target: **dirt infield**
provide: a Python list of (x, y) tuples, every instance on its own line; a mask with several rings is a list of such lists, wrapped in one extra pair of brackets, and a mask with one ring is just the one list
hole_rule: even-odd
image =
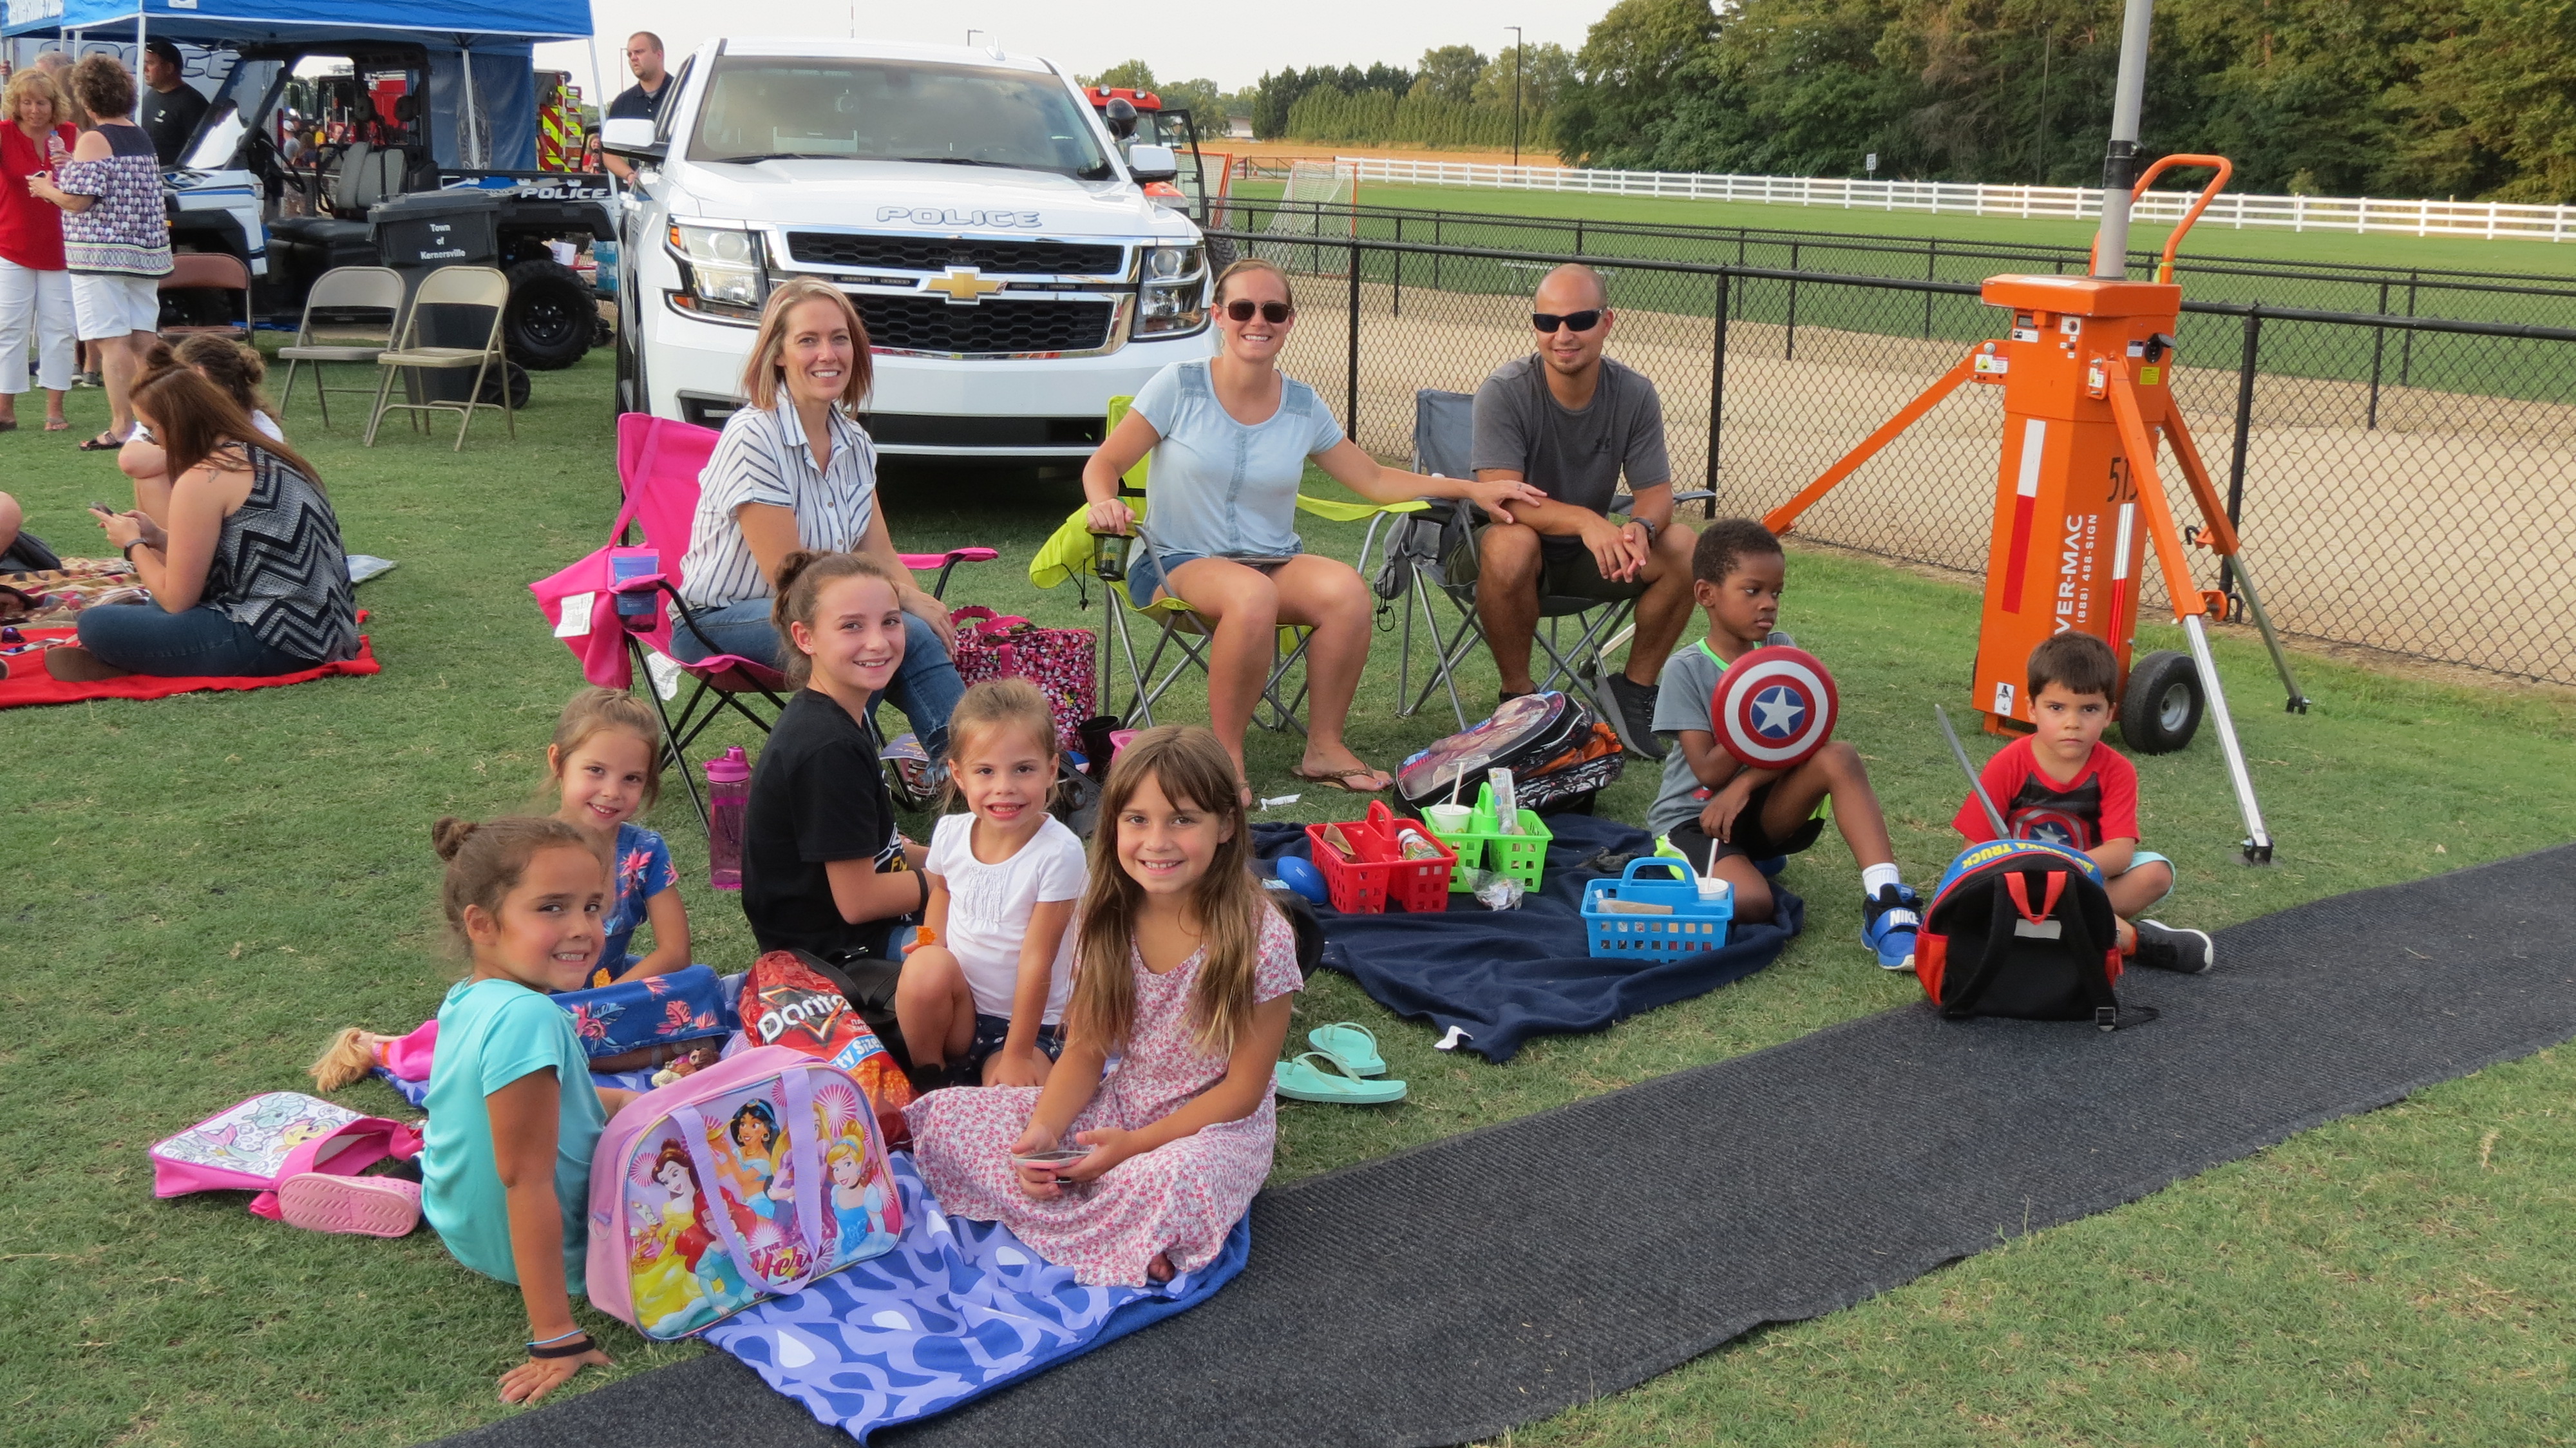
[[(2557, 682), (2576, 682), (2576, 408), (2383, 386), (2373, 403), (2367, 384), (2267, 376), (2259, 389), (2246, 449), (2242, 525), (2265, 601), (2284, 631)], [(1782, 326), (1738, 323), (1729, 328), (1717, 488), (1721, 511), (1759, 513), (1784, 500), (1958, 360), (1958, 345), (1800, 326), (1792, 358)], [(1974, 385), (1951, 397), (1806, 516), (1800, 532), (1815, 539), (1981, 575), (2000, 434), (2001, 389)], [(1357, 440), (1388, 459), (1408, 458), (1416, 389), (1471, 391), (1494, 366), (1530, 348), (1522, 304), (1513, 298), (1404, 288), (1362, 285)], [(1684, 488), (1707, 485), (1714, 353), (1713, 319), (1623, 309), (1610, 353), (1657, 382), (1675, 479)], [(1300, 319), (1287, 364), (1340, 414), (1349, 400), (1346, 278), (1299, 277)], [(2175, 379), (2187, 425), (2223, 489), (2230, 471), (2237, 378), (2233, 372), (2182, 368)], [(2167, 490), (2185, 524), (2197, 517), (2168, 458)], [(2215, 557), (2195, 549), (2199, 585), (2216, 586)], [(2162, 580), (2149, 568), (2148, 602), (2162, 608)]]

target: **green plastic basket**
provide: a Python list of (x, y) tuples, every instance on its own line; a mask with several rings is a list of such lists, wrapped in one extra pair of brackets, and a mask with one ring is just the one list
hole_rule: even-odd
[(1425, 821), (1423, 826), (1458, 855), (1458, 868), (1452, 872), (1451, 893), (1471, 892), (1471, 871), (1478, 869), (1504, 874), (1520, 880), (1526, 890), (1537, 891), (1544, 873), (1546, 853), (1553, 836), (1536, 813), (1525, 808), (1517, 811), (1521, 833), (1506, 833), (1497, 829), (1490, 784), (1482, 784), (1466, 830), (1453, 834), (1440, 833)]

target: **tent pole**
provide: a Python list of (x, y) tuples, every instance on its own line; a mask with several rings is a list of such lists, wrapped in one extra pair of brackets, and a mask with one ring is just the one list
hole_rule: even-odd
[(489, 154), (488, 143), (477, 143), (477, 116), (471, 46), (460, 46), (460, 54), (464, 100), (464, 127), (466, 147), (460, 147), (460, 159), (467, 168), (479, 168), (488, 165)]
[[(591, 69), (594, 92), (593, 99), (604, 125), (606, 108), (610, 98), (606, 92), (604, 78), (598, 61), (595, 34), (584, 37)], [(608, 177), (612, 198), (623, 189), (616, 174), (603, 164), (603, 170)], [(584, 139), (584, 152), (588, 151), (586, 133)]]

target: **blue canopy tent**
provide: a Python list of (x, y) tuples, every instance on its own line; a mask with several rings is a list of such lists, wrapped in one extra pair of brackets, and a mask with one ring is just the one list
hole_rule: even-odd
[(8, 0), (4, 38), (73, 38), (135, 44), (154, 36), (202, 46), (350, 42), (420, 46), (428, 57), (428, 110), (435, 163), (450, 168), (528, 169), (535, 165), (536, 109), (531, 56), (537, 42), (589, 39), (592, 29), (589, 0)]

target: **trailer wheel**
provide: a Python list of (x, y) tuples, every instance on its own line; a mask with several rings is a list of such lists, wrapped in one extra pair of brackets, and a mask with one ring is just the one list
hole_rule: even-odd
[(2153, 651), (2137, 661), (2130, 672), (2118, 714), (2124, 740), (2136, 752), (2153, 755), (2177, 752), (2189, 745), (2201, 721), (2206, 703), (2196, 668), (2190, 656), (2175, 650)]
[(560, 370), (577, 364), (589, 349), (596, 322), (596, 303), (592, 290), (571, 269), (549, 259), (523, 261), (507, 270), (510, 290), (503, 336), (509, 357), (530, 370)]

